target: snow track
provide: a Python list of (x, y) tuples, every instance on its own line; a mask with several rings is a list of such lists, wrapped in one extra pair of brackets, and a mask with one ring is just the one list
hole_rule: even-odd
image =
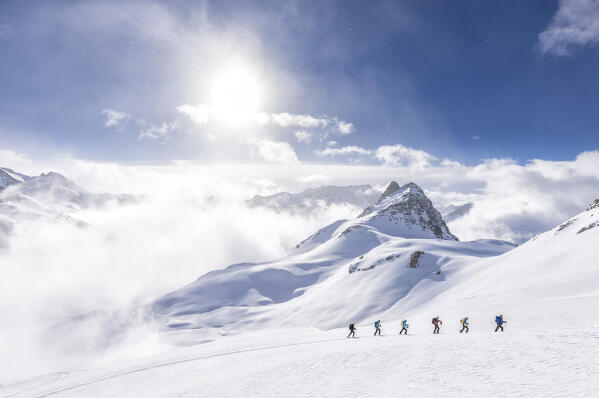
[[(148, 396), (165, 397), (336, 397), (354, 395), (369, 397), (394, 395), (415, 397), (433, 394), (440, 396), (513, 396), (542, 397), (551, 396), (590, 397), (599, 387), (599, 364), (594, 360), (599, 354), (596, 331), (537, 331), (457, 334), (363, 337), (358, 339), (332, 338), (332, 332), (296, 331), (296, 343), (286, 343), (293, 335), (288, 333), (278, 336), (274, 334), (231, 338), (144, 360), (120, 368), (88, 370), (69, 374), (26, 391), (18, 389), (19, 385), (8, 386), (0, 392), (1, 397), (78, 397), (85, 396), (144, 397)], [(269, 346), (251, 347), (270, 338), (277, 343)], [(338, 330), (334, 334), (339, 335), (346, 331)], [(237, 345), (235, 350), (227, 349)]]

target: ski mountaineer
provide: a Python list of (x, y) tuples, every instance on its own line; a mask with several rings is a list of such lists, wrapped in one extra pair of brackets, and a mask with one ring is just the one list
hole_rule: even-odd
[(503, 315), (499, 314), (501, 315), (496, 316), (495, 321), (495, 322), (497, 325), (495, 332), (497, 332), (500, 328), (503, 333), (504, 329), (502, 325), (507, 322), (503, 320)]
[(407, 325), (407, 320), (403, 320), (401, 323), (402, 328), (399, 334), (401, 335), (403, 331), (404, 332), (405, 331), (406, 336), (407, 334), (407, 330), (409, 327), (408, 323)]
[(432, 319), (432, 324), (436, 326), (434, 328), (433, 334), (439, 334), (439, 329), (440, 331), (439, 325), (442, 325), (442, 321), (440, 320), (438, 316), (437, 316)]
[(374, 325), (375, 327), (375, 331), (374, 335), (375, 337), (378, 333), (379, 337), (381, 334), (381, 321), (379, 320), (377, 320)]
[(463, 317), (465, 318), (461, 319), (462, 329), (460, 330), (460, 334), (461, 333), (465, 331), (467, 334), (469, 331), (469, 326), (468, 317)]
[(350, 332), (347, 337), (348, 339), (351, 335), (354, 339), (355, 337), (355, 332), (356, 330), (354, 322), (349, 325), (349, 328)]

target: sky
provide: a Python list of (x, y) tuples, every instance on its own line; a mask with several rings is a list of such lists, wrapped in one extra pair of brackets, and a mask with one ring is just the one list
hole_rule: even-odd
[(573, 160), (579, 153), (599, 148), (599, 113), (595, 112), (599, 97), (599, 3), (595, 0), (529, 1), (369, 1), (266, 1), (5, 1), (0, 4), (0, 137), (4, 149), (43, 158), (67, 153), (80, 158), (100, 161), (155, 162), (189, 159), (207, 163), (257, 163), (426, 164), (449, 160), (472, 166), (490, 158), (510, 158), (522, 164), (532, 159)]

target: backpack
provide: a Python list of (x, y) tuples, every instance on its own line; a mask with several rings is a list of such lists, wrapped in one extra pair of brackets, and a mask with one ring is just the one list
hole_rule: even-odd
[(438, 318), (433, 318), (432, 320), (432, 324), (435, 324), (437, 319)]

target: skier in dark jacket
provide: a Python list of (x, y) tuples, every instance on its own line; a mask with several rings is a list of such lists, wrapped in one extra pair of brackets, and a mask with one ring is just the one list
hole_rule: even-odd
[(401, 335), (404, 331), (407, 336), (407, 328), (410, 326), (407, 324), (407, 320), (403, 320), (401, 324), (402, 328), (399, 334)]
[(377, 320), (374, 325), (375, 327), (375, 331), (374, 335), (375, 337), (378, 333), (379, 337), (381, 334), (381, 321), (379, 320)]
[(501, 315), (496, 316), (495, 321), (497, 325), (495, 332), (497, 332), (500, 328), (503, 333), (504, 329), (502, 325), (507, 322), (503, 320), (503, 315), (499, 314)]
[(439, 334), (440, 329), (439, 326), (440, 325), (442, 325), (442, 321), (440, 320), (438, 316), (437, 316), (433, 318), (432, 323), (435, 327), (434, 328), (433, 334)]
[(463, 317), (465, 318), (461, 319), (462, 329), (460, 330), (460, 334), (461, 333), (465, 331), (467, 334), (469, 331), (469, 326), (468, 317)]
[(349, 338), (350, 336), (354, 338), (355, 338), (355, 332), (356, 330), (354, 322), (349, 325), (349, 328), (350, 332), (347, 337)]

